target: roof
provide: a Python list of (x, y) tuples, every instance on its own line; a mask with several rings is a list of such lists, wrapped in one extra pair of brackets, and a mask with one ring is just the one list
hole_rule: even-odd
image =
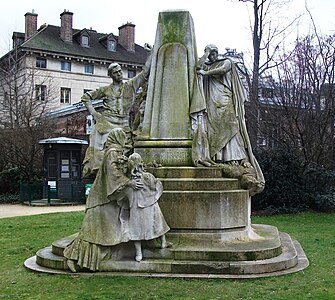
[(42, 144), (86, 144), (84, 145), (88, 144), (88, 142), (84, 140), (70, 138), (64, 137), (60, 137), (56, 138), (52, 138), (41, 140), (37, 143)]
[[(83, 29), (81, 30), (73, 29), (73, 43), (65, 43), (60, 37), (60, 26), (46, 25), (39, 29), (39, 31), (26, 41), (19, 46), (19, 48), (31, 51), (38, 51), (45, 52), (57, 55), (72, 56), (80, 57), (86, 59), (91, 59), (122, 62), (127, 63), (139, 64), (143, 65), (146, 59), (147, 53), (144, 47), (135, 44), (135, 52), (128, 51), (118, 43), (116, 52), (108, 51), (106, 46), (102, 41), (108, 36), (112, 35), (111, 33), (106, 34), (97, 32), (90, 29)], [(80, 45), (79, 40), (75, 38), (79, 33), (85, 31), (90, 35), (90, 47), (84, 47)], [(118, 40), (117, 36), (113, 35), (114, 38)]]
[[(46, 113), (46, 116), (50, 118), (65, 117), (63, 116), (69, 115), (83, 111), (87, 111), (88, 115), (89, 113), (85, 105), (81, 102), (77, 102), (69, 106), (61, 107)], [(97, 100), (93, 100), (92, 103), (93, 107), (96, 108), (102, 107), (103, 103), (103, 100), (99, 99)]]

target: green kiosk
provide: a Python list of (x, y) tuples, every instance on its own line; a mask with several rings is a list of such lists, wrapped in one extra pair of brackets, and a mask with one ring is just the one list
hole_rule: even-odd
[(44, 198), (57, 200), (61, 202), (80, 202), (85, 200), (85, 185), (82, 181), (81, 174), (81, 154), (83, 145), (87, 145), (88, 141), (64, 137), (58, 137), (41, 140), (38, 143), (44, 146), (44, 155), (43, 164), (45, 173), (44, 174), (44, 181), (45, 185), (44, 192)]

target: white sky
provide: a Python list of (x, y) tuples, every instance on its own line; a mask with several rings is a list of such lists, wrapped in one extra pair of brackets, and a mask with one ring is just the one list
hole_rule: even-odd
[[(74, 13), (73, 20), (73, 27), (77, 29), (91, 28), (101, 33), (113, 33), (118, 36), (118, 27), (129, 21), (136, 25), (135, 42), (143, 46), (145, 42), (154, 43), (158, 15), (160, 11), (171, 9), (187, 9), (193, 17), (196, 35), (198, 54), (202, 54), (205, 45), (211, 43), (216, 44), (222, 53), (226, 47), (234, 48), (248, 55), (252, 48), (249, 17), (250, 7), (248, 12), (247, 4), (233, 0), (213, 0), (205, 1), (183, 0), (121, 0), (115, 1), (109, 0), (54, 0), (50, 1), (42, 0), (13, 0), (1, 2), (0, 35), (0, 57), (8, 51), (12, 44), (11, 39), (13, 31), (24, 32), (24, 13), (33, 11), (38, 14), (38, 27), (45, 23), (60, 26), (60, 15), (65, 9)], [(331, 34), (335, 32), (335, 0), (306, 0), (318, 29), (322, 34)], [(292, 4), (283, 8), (287, 18), (304, 12), (304, 6), (305, 0), (292, 0)], [(308, 30), (311, 24), (309, 17), (305, 16), (299, 20), (299, 32)], [(285, 15), (278, 14), (279, 19), (285, 21)]]

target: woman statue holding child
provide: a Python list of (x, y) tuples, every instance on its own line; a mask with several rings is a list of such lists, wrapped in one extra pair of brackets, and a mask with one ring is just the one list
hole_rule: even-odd
[(99, 270), (101, 261), (111, 259), (114, 253), (114, 246), (131, 241), (135, 244), (135, 261), (142, 261), (141, 241), (160, 238), (161, 248), (167, 247), (165, 234), (169, 229), (158, 205), (158, 201), (163, 191), (162, 183), (151, 174), (144, 171), (141, 157), (137, 154), (133, 154), (128, 158), (123, 155), (126, 139), (126, 133), (120, 128), (113, 128), (110, 133), (105, 144), (105, 153), (100, 167), (87, 200), (85, 215), (80, 232), (73, 242), (65, 248), (64, 252), (69, 268), (74, 272), (84, 267), (93, 271)]

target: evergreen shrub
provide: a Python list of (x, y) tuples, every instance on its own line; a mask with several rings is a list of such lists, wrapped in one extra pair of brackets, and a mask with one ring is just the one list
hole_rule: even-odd
[(18, 194), (20, 189), (20, 172), (18, 168), (10, 168), (12, 169), (3, 170), (0, 174), (0, 195), (3, 194)]
[(256, 153), (257, 158), (265, 177), (265, 188), (263, 192), (257, 195), (252, 198), (252, 211), (264, 211), (268, 214), (281, 213), (293, 213), (309, 209), (324, 211), (330, 210), (330, 207), (334, 206), (335, 192), (334, 188), (335, 184), (335, 174), (322, 166), (304, 161), (302, 155), (297, 151), (285, 148), (264, 150)]

